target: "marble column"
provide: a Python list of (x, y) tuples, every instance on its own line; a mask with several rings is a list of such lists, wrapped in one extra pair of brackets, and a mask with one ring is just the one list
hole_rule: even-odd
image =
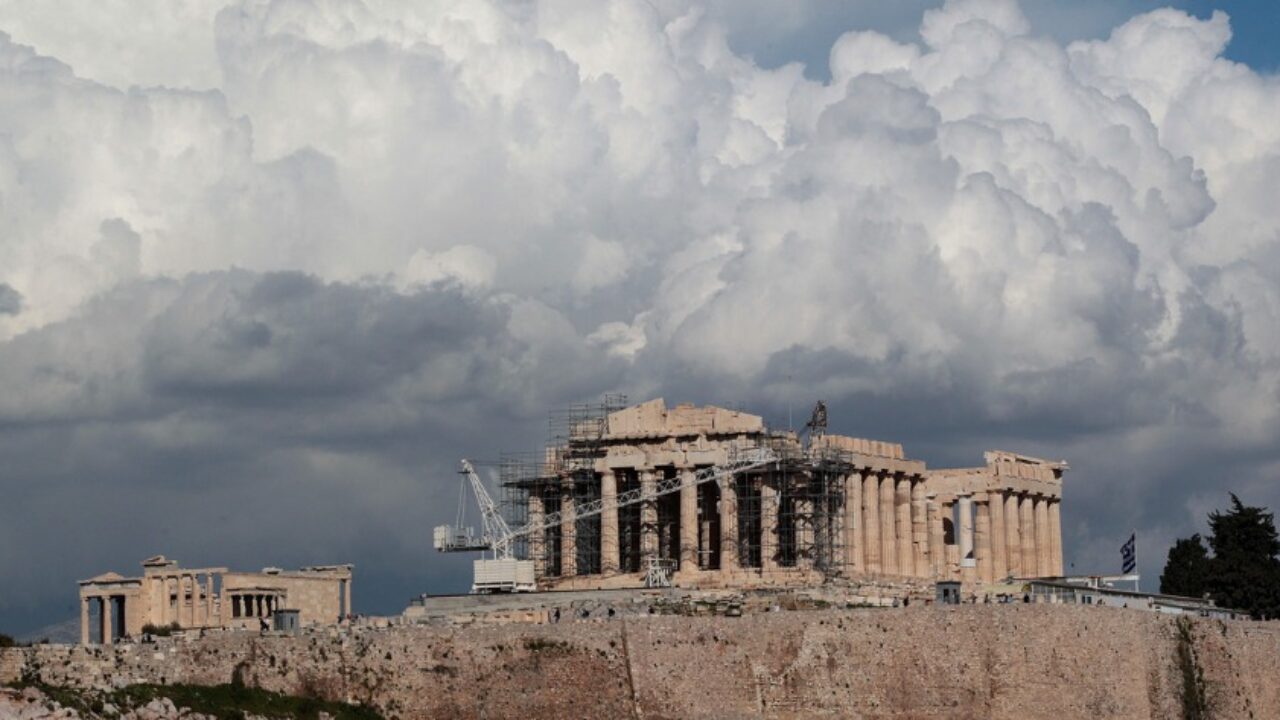
[(928, 524), (926, 505), (925, 488), (923, 480), (918, 478), (912, 481), (911, 490), (912, 543), (913, 545), (914, 575), (920, 577), (930, 577), (928, 557), (929, 553)]
[(809, 481), (798, 486), (798, 493), (794, 501), (795, 553), (795, 564), (797, 568), (806, 569), (812, 568), (814, 564), (815, 548), (815, 526), (814, 521), (815, 509), (814, 500), (811, 494), (812, 488), (807, 482), (815, 482), (810, 478)]
[(1032, 496), (1023, 494), (1020, 498), (1019, 507), (1021, 532), (1020, 537), (1022, 553), (1022, 566), (1025, 576), (1030, 577), (1038, 576), (1039, 572), (1036, 542), (1036, 532), (1034, 514), (1034, 502)]
[(777, 475), (771, 473), (765, 475), (762, 479), (761, 494), (761, 548), (762, 570), (766, 572), (777, 569), (778, 539), (778, 510), (779, 498), (776, 484), (777, 480)]
[(1036, 530), (1036, 540), (1038, 572), (1040, 576), (1046, 577), (1055, 575), (1052, 565), (1052, 549), (1051, 545), (1047, 498), (1040, 496), (1035, 498), (1034, 503)]
[(984, 583), (991, 583), (993, 579), (991, 516), (989, 503), (984, 495), (978, 496), (975, 508), (975, 553), (979, 580)]
[(683, 468), (678, 470), (681, 478), (681, 484), (679, 492), (680, 516), (680, 554), (679, 569), (684, 572), (692, 572), (698, 570), (698, 532), (697, 499), (696, 471), (692, 468)]
[(189, 574), (187, 577), (187, 584), (190, 589), (190, 607), (188, 612), (189, 622), (187, 627), (197, 627), (197, 622), (196, 615), (199, 598), (199, 588), (195, 574)]
[(946, 556), (945, 533), (942, 506), (936, 499), (926, 497), (926, 505), (928, 517), (928, 529), (930, 547), (929, 551), (930, 569), (929, 576), (939, 578), (944, 575), (946, 568)]
[(209, 572), (206, 576), (205, 615), (205, 626), (214, 626), (222, 624), (216, 619), (215, 610), (214, 585), (214, 574)]
[(885, 474), (880, 477), (880, 503), (881, 557), (882, 571), (886, 574), (898, 574), (897, 556), (896, 511), (895, 507), (896, 491), (896, 482), (892, 474)]
[(158, 619), (159, 625), (163, 626), (168, 624), (170, 620), (169, 615), (169, 598), (167, 578), (163, 576), (152, 578), (153, 598), (157, 592), (156, 588), (158, 587), (159, 598), (157, 599), (156, 606), (152, 610), (152, 617)]
[(601, 518), (600, 522), (601, 570), (602, 574), (614, 574), (619, 571), (620, 563), (619, 536), (619, 516), (617, 506), (617, 478), (614, 470), (606, 468), (600, 475), (601, 489)]
[(352, 607), (352, 601), (351, 597), (352, 589), (352, 580), (349, 576), (344, 583), (344, 598), (345, 612), (349, 615), (354, 615)]
[(898, 572), (903, 575), (912, 575), (914, 568), (914, 554), (912, 546), (913, 538), (913, 525), (911, 515), (911, 495), (910, 480), (903, 475), (898, 475), (896, 479), (895, 504), (895, 523), (898, 557), (897, 562)]
[(972, 497), (965, 495), (958, 498), (958, 507), (959, 557), (962, 579), (971, 581), (976, 577), (974, 557), (973, 516)]
[(576, 500), (574, 496), (574, 486), (572, 478), (563, 478), (561, 485), (561, 509), (560, 568), (562, 577), (569, 577), (577, 575), (576, 558)]
[(1060, 577), (1064, 575), (1064, 564), (1062, 548), (1062, 537), (1060, 511), (1060, 499), (1054, 498), (1049, 506), (1050, 539), (1052, 556), (1052, 568), (1055, 575)]
[(89, 606), (90, 598), (81, 595), (80, 600), (80, 641), (81, 645), (88, 645), (90, 642), (90, 613)]
[(992, 570), (993, 580), (999, 580), (1005, 578), (1008, 573), (1005, 549), (1006, 545), (1007, 533), (1004, 520), (1004, 511), (1005, 507), (1002, 495), (997, 492), (990, 492), (987, 496), (991, 525), (992, 561)]
[(720, 567), (721, 571), (730, 571), (737, 570), (739, 566), (738, 539), (737, 494), (736, 480), (734, 476), (730, 476), (721, 483), (720, 514), (720, 536), (721, 540)]
[(879, 477), (873, 472), (868, 470), (863, 473), (863, 517), (864, 539), (864, 563), (866, 572), (872, 574), (878, 574), (882, 572), (881, 557), (881, 537), (879, 525)]
[(656, 471), (652, 468), (644, 468), (639, 470), (639, 482), (643, 499), (640, 504), (640, 526), (641, 572), (646, 572), (651, 560), (658, 558), (659, 545), (658, 538), (658, 519), (656, 491), (657, 479)]
[(1021, 530), (1021, 521), (1018, 498), (1016, 494), (1007, 490), (1002, 493), (1004, 498), (1004, 520), (1006, 528), (1006, 550), (1007, 570), (1008, 574), (1016, 578), (1026, 576), (1022, 569)]
[(850, 472), (843, 476), (845, 505), (844, 520), (844, 539), (846, 567), (848, 573), (861, 573), (865, 571), (863, 554), (862, 509), (862, 483), (860, 473)]
[[(533, 564), (535, 578), (540, 579), (546, 575), (546, 528), (541, 528), (531, 533), (529, 537), (529, 554)], [(536, 486), (530, 490), (528, 497), (528, 521), (531, 527), (540, 528), (545, 520), (545, 507), (541, 487)]]
[(201, 627), (205, 625), (203, 610), (202, 595), (203, 585), (199, 574), (191, 574), (193, 593), (192, 601), (193, 605), (193, 627)]
[(109, 645), (113, 644), (112, 629), (112, 600), (110, 596), (100, 596), (100, 603), (101, 608), (100, 619), (100, 630), (103, 645)]

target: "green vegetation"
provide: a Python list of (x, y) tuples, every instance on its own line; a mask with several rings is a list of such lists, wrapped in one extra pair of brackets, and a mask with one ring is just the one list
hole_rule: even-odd
[(1210, 533), (1207, 539), (1211, 557), (1197, 536), (1179, 540), (1170, 551), (1161, 584), (1161, 592), (1197, 596), (1205, 592), (1220, 606), (1246, 611), (1256, 619), (1274, 619), (1280, 616), (1280, 543), (1274, 523), (1274, 515), (1262, 507), (1246, 506), (1232, 493), (1232, 506), (1225, 512), (1211, 512), (1209, 516)]
[(1178, 539), (1168, 553), (1166, 565), (1160, 579), (1160, 589), (1162, 593), (1200, 598), (1205, 594), (1205, 582), (1209, 572), (1209, 559), (1207, 551), (1199, 534), (1194, 534), (1190, 537)]
[(225, 720), (240, 720), (251, 715), (273, 718), (299, 718), (305, 720), (317, 720), (323, 711), (337, 720), (382, 720), (382, 716), (374, 709), (310, 697), (296, 697), (236, 684), (228, 684), (213, 686), (139, 684), (108, 692), (82, 691), (38, 684), (37, 688), (63, 706), (77, 710), (82, 714), (98, 715), (108, 703), (123, 711), (142, 707), (155, 700), (167, 698), (178, 708), (184, 708)]
[(13, 637), (6, 634), (0, 633), (0, 648), (6, 648), (13, 647), (17, 644)]

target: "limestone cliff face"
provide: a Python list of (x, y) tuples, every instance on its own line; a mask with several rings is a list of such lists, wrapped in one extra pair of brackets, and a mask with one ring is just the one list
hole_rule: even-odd
[(766, 613), (738, 618), (657, 616), (541, 626), (419, 627), (320, 632), (293, 638), (232, 634), (197, 641), (101, 648), (46, 647), (6, 651), (0, 657), (0, 680), (36, 679), (56, 685), (95, 686), (147, 682), (225, 683), (237, 673), (248, 685), (375, 705), (389, 717), (532, 718), (601, 717), (685, 718), (806, 717), (916, 718), (1280, 718), (1280, 624), (1183, 620), (1137, 611), (1069, 606), (977, 606)]

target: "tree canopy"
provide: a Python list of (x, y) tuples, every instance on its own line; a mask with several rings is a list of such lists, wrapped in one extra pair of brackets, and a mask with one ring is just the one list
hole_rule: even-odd
[(1170, 550), (1165, 568), (1160, 578), (1160, 589), (1161, 593), (1201, 598), (1206, 593), (1206, 581), (1209, 571), (1209, 558), (1207, 549), (1203, 543), (1201, 536), (1197, 533), (1188, 538), (1178, 539)]
[(1265, 508), (1245, 505), (1232, 493), (1231, 505), (1225, 512), (1213, 511), (1209, 515), (1208, 553), (1198, 534), (1178, 540), (1170, 550), (1161, 581), (1161, 592), (1197, 597), (1206, 593), (1220, 606), (1243, 610), (1260, 619), (1280, 618), (1280, 541), (1274, 523), (1274, 515)]

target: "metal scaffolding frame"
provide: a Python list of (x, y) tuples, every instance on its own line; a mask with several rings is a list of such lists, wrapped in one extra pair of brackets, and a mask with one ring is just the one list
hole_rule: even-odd
[[(721, 475), (710, 483), (712, 467), (699, 469), (697, 485), (698, 566), (710, 571), (720, 567), (720, 503), (722, 478), (731, 476), (737, 500), (737, 563), (740, 569), (762, 571), (772, 568), (812, 568), (831, 575), (844, 573), (846, 505), (844, 476), (855, 469), (850, 453), (821, 446), (811, 441), (822, 434), (818, 425), (806, 439), (791, 432), (766, 431), (758, 444), (741, 448), (740, 457), (758, 460), (766, 455), (771, 459), (738, 474)], [(518, 536), (512, 543), (513, 556), (536, 561), (539, 577), (560, 577), (566, 569), (558, 551), (565, 521), (573, 523), (575, 575), (601, 573), (601, 481), (594, 464), (604, 455), (608, 415), (626, 407), (626, 396), (612, 395), (595, 404), (578, 404), (553, 412), (549, 417), (550, 443), (541, 453), (503, 456), (500, 463), (501, 511)], [(681, 477), (674, 467), (659, 468), (655, 493), (645, 498), (635, 469), (616, 472), (617, 493), (619, 572), (645, 573), (641, 536), (642, 502), (657, 504), (657, 559), (677, 563), (681, 555), (679, 492)], [(571, 496), (574, 510), (570, 515), (563, 500)], [(776, 533), (766, 527), (768, 517), (774, 517)], [(536, 517), (530, 506), (542, 508)]]

